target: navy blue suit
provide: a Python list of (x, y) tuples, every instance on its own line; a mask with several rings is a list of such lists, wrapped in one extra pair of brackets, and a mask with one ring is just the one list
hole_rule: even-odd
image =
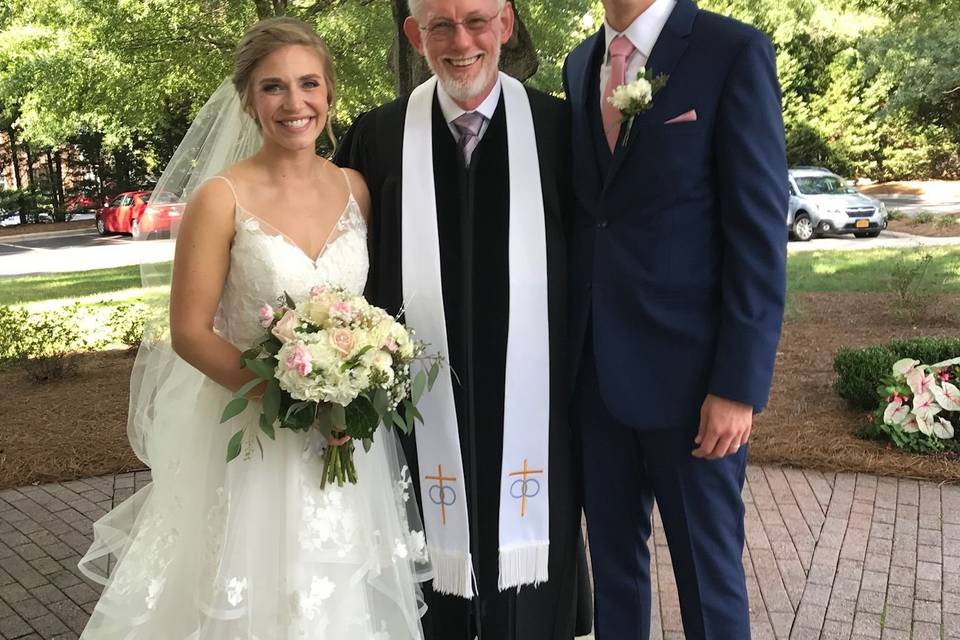
[[(749, 639), (747, 598), (741, 558), (743, 539), (742, 487), (747, 450), (712, 462), (691, 457), (703, 402), (708, 393), (750, 405), (759, 413), (767, 401), (781, 328), (785, 296), (787, 179), (783, 126), (774, 53), (768, 38), (752, 27), (697, 8), (691, 0), (679, 0), (652, 50), (646, 68), (669, 76), (666, 84), (611, 154), (601, 130), (599, 71), (605, 52), (603, 29), (572, 51), (564, 65), (564, 86), (572, 108), (573, 174), (578, 207), (571, 236), (570, 326), (576, 365), (573, 370), (575, 415), (582, 435), (585, 505), (593, 561), (598, 640), (647, 639), (650, 614), (649, 555), (646, 546), (654, 497), (662, 514), (679, 589), (686, 638)], [(671, 124), (666, 121), (695, 109), (697, 120)]]

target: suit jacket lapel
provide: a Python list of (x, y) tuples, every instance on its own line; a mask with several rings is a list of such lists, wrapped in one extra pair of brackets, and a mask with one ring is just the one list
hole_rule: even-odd
[(591, 85), (597, 83), (599, 65), (604, 46), (603, 27), (577, 50), (580, 54), (570, 59), (570, 97), (573, 102), (573, 148), (578, 156), (574, 158), (575, 166), (579, 169), (576, 183), (583, 186), (588, 192), (581, 195), (585, 204), (594, 201), (599, 194), (603, 184), (603, 170), (609, 163), (609, 157), (599, 158), (595, 138), (597, 128), (591, 120), (596, 111), (590, 101), (598, 98), (597, 89)]
[[(667, 21), (651, 52), (646, 67), (655, 76), (665, 73), (668, 77), (668, 84), (661, 91), (669, 91), (670, 77), (685, 52), (689, 42), (689, 38), (698, 9), (693, 0), (679, 0)], [(626, 158), (637, 144), (637, 139), (646, 124), (651, 123), (651, 116), (656, 114), (657, 95), (653, 97), (653, 107), (635, 117), (626, 145), (619, 141), (615, 150), (611, 166), (607, 174), (604, 189), (609, 186), (622, 166)]]

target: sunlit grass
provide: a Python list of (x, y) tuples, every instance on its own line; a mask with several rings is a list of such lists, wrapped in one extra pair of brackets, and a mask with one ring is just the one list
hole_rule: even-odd
[[(164, 295), (163, 287), (142, 287), (140, 266), (135, 266), (75, 272), (43, 274), (8, 278), (0, 278), (0, 305), (22, 306), (32, 311), (44, 311), (56, 309), (77, 302), (84, 305), (104, 305), (115, 306), (119, 303), (133, 303), (140, 300), (156, 301)], [(158, 271), (165, 268), (170, 269), (168, 265), (158, 265)]]
[(907, 249), (882, 249), (863, 251), (821, 251), (790, 254), (788, 261), (788, 291), (793, 292), (836, 291), (867, 292), (881, 292), (890, 290), (893, 268), (897, 261), (918, 259), (927, 253), (934, 258), (926, 277), (929, 283), (945, 293), (960, 293), (960, 247), (915, 247)]

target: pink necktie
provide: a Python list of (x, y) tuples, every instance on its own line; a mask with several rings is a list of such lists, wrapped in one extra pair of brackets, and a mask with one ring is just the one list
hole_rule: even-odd
[(613, 152), (619, 135), (621, 115), (618, 109), (608, 102), (617, 87), (626, 83), (626, 76), (627, 58), (635, 51), (635, 47), (627, 37), (621, 35), (614, 38), (609, 46), (610, 68), (611, 72), (603, 93), (601, 104), (601, 111), (604, 130), (611, 152)]

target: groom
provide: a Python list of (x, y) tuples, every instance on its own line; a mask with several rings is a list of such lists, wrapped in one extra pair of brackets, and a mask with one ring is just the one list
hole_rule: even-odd
[[(606, 16), (603, 28), (573, 51), (564, 64), (564, 84), (572, 109), (573, 168), (578, 208), (571, 239), (571, 333), (576, 363), (575, 417), (581, 431), (586, 512), (595, 583), (597, 640), (635, 640), (649, 637), (651, 604), (648, 542), (654, 499), (662, 516), (674, 568), (686, 639), (743, 640), (750, 637), (747, 595), (741, 557), (744, 540), (742, 490), (752, 417), (766, 405), (781, 327), (785, 293), (787, 177), (783, 127), (773, 48), (763, 33), (733, 20), (698, 9), (692, 0), (603, 0)], [(628, 128), (606, 98), (644, 67), (666, 82)]]

